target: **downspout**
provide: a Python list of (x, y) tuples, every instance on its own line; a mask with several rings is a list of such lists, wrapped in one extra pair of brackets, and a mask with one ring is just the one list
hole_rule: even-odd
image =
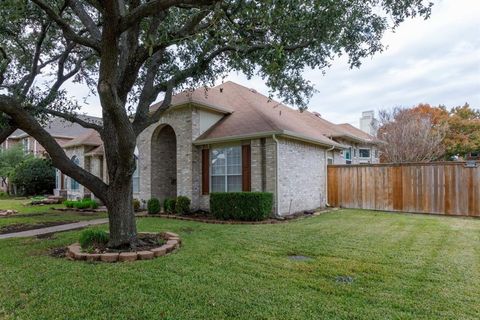
[(279, 142), (274, 133), (272, 137), (276, 145), (276, 151), (275, 178), (275, 206), (275, 212), (274, 214), (275, 218), (281, 218), (279, 211), (279, 184), (278, 180), (279, 172)]
[[(325, 155), (325, 203), (326, 207), (330, 207), (329, 203), (328, 202), (328, 152), (330, 152), (334, 150), (336, 146), (332, 146), (332, 147), (326, 150)], [(332, 155), (332, 160), (333, 162), (334, 155)]]

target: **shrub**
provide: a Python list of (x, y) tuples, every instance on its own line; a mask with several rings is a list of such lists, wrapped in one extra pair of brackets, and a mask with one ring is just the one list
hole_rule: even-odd
[(99, 205), (99, 203), (95, 200), (90, 200), (90, 208), (95, 209), (93, 210), (98, 209)]
[(108, 243), (109, 237), (108, 233), (105, 232), (105, 231), (93, 229), (89, 229), (84, 231), (80, 234), (79, 242), (82, 248), (85, 249), (89, 248), (93, 246), (104, 246)]
[(69, 208), (73, 208), (76, 201), (67, 200), (62, 203), (66, 206), (65, 207)]
[(141, 204), (140, 200), (136, 199), (133, 199), (132, 204), (133, 202), (133, 207), (134, 211), (139, 211), (141, 206)]
[(175, 210), (178, 214), (185, 215), (190, 213), (190, 206), (191, 202), (189, 198), (185, 196), (180, 196), (178, 197), (177, 197), (175, 205)]
[(267, 219), (272, 212), (273, 198), (273, 193), (257, 192), (234, 192), (230, 193), (210, 193), (210, 209), (213, 215), (218, 219), (228, 220), (228, 219), (248, 221), (255, 221)]
[(90, 208), (90, 201), (86, 200), (81, 200), (83, 201), (75, 201), (74, 203), (74, 207), (78, 209), (85, 209)]
[(176, 199), (174, 199), (166, 198), (164, 201), (164, 211), (167, 213), (172, 214), (176, 212)]
[(32, 157), (25, 160), (15, 168), (10, 178), (12, 183), (16, 185), (23, 195), (47, 194), (52, 192), (55, 187), (55, 170), (51, 164), (51, 161), (45, 159)]
[(157, 214), (159, 213), (161, 208), (160, 203), (160, 201), (156, 198), (152, 198), (148, 200), (147, 205), (147, 210), (149, 214)]

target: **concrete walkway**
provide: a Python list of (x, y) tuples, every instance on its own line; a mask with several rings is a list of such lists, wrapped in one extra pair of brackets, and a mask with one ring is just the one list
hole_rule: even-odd
[(14, 238), (29, 237), (41, 235), (58, 232), (79, 229), (90, 226), (108, 223), (108, 218), (102, 218), (104, 219), (99, 219), (83, 221), (55, 226), (25, 231), (6, 234), (1, 234), (0, 239)]

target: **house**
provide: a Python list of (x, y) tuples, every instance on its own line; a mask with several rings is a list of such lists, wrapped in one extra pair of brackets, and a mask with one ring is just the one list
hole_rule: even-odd
[[(77, 137), (89, 131), (78, 124), (69, 122), (57, 117), (52, 117), (45, 123), (44, 128), (62, 147), (64, 146)], [(32, 137), (22, 130), (17, 129), (0, 145), (0, 149), (3, 150), (9, 149), (20, 144), (26, 154), (31, 154), (37, 157), (49, 157), (42, 145)], [(92, 122), (101, 122), (100, 118), (88, 116), (80, 116), (85, 120)], [(68, 178), (60, 173), (57, 178), (59, 185)], [(6, 191), (7, 185), (2, 181), (1, 189)]]
[[(136, 153), (137, 169), (133, 178), (133, 188), (134, 198), (145, 200), (155, 197), (161, 200), (182, 195), (191, 198), (193, 209), (209, 209), (209, 193), (214, 192), (259, 191), (274, 193), (274, 214), (280, 216), (326, 206), (326, 167), (328, 163), (339, 164), (369, 162), (378, 162), (375, 138), (347, 124), (336, 125), (322, 118), (318, 113), (302, 112), (288, 107), (244, 86), (231, 82), (227, 82), (209, 89), (201, 88), (180, 93), (174, 96), (170, 107), (160, 120), (143, 131), (138, 137)], [(95, 131), (87, 130), (63, 145), (66, 153), (73, 161), (106, 181), (107, 175), (102, 141)], [(58, 173), (55, 193), (74, 198), (89, 196), (90, 192), (72, 179)], [(158, 104), (151, 107), (152, 112), (157, 108)]]
[[(209, 209), (209, 193), (214, 192), (245, 191), (264, 191), (273, 193), (275, 198), (274, 213), (278, 215), (286, 215), (301, 211), (326, 206), (326, 166), (330, 158), (332, 163), (352, 163), (363, 161), (378, 162), (374, 138), (348, 125), (334, 125), (316, 114), (295, 110), (273, 100), (253, 90), (232, 82), (228, 82), (206, 90), (202, 88), (181, 93), (173, 97), (171, 107), (159, 122), (144, 130), (138, 138), (137, 145), (139, 153), (138, 178), (139, 190), (133, 195), (141, 200), (155, 197), (161, 200), (179, 195), (189, 196), (194, 209)], [(358, 155), (349, 160), (346, 150), (358, 150)], [(159, 106), (154, 104), (152, 111)]]

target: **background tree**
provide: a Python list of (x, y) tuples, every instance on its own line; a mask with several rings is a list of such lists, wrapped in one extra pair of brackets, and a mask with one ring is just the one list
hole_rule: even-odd
[[(109, 246), (135, 246), (137, 239), (135, 220), (132, 204), (132, 175), (135, 170), (134, 151), (137, 137), (145, 128), (157, 122), (170, 105), (172, 94), (190, 87), (210, 84), (231, 71), (240, 71), (250, 77), (256, 74), (262, 77), (270, 88), (284, 98), (286, 102), (303, 108), (313, 91), (311, 84), (302, 77), (304, 68), (326, 68), (337, 55), (347, 54), (352, 67), (359, 67), (361, 59), (382, 50), (381, 37), (386, 29), (396, 26), (408, 17), (419, 15), (427, 17), (430, 12), (431, 3), (421, 0), (323, 1), (289, 0), (149, 0), (67, 0), (31, 0), (49, 17), (44, 20), (55, 24), (55, 30), (60, 30), (65, 38), (60, 43), (84, 49), (82, 57), (94, 54), (95, 62), (88, 65), (94, 67), (78, 74), (100, 98), (103, 120), (101, 124), (82, 123), (98, 131), (103, 140), (109, 142), (105, 147), (109, 185), (90, 176), (81, 168), (63, 165), (64, 155), (39, 126), (35, 118), (30, 115), (25, 103), (20, 104), (9, 94), (10, 101), (0, 100), (0, 111), (8, 115), (15, 124), (34, 137), (47, 149), (56, 167), (84, 185), (106, 204), (109, 214), (110, 239)], [(62, 116), (72, 121), (81, 122), (67, 108), (49, 104), (35, 110), (42, 114), (47, 113)], [(149, 106), (160, 96), (164, 100), (156, 111), (150, 112)]]
[(30, 156), (17, 166), (10, 175), (11, 183), (15, 184), (19, 193), (25, 196), (50, 194), (52, 189), (55, 187), (55, 168), (51, 165), (51, 160), (42, 158), (37, 158)]
[(447, 157), (450, 157), (458, 155), (462, 157), (471, 152), (480, 152), (480, 110), (471, 108), (467, 102), (465, 105), (452, 108), (449, 113), (448, 121), (449, 129), (444, 142)]
[(426, 105), (417, 109), (394, 108), (392, 111), (382, 110), (379, 113), (379, 127), (377, 136), (382, 142), (379, 146), (383, 162), (399, 163), (406, 162), (427, 162), (437, 160), (445, 154), (445, 150), (443, 142), (448, 129), (448, 124), (442, 119), (441, 112), (430, 113)]
[(11, 179), (16, 167), (29, 157), (31, 157), (31, 155), (25, 153), (21, 144), (18, 144), (8, 149), (0, 151), (0, 178), (2, 179), (2, 183), (6, 186), (8, 191), (10, 190), (9, 185), (9, 181)]

